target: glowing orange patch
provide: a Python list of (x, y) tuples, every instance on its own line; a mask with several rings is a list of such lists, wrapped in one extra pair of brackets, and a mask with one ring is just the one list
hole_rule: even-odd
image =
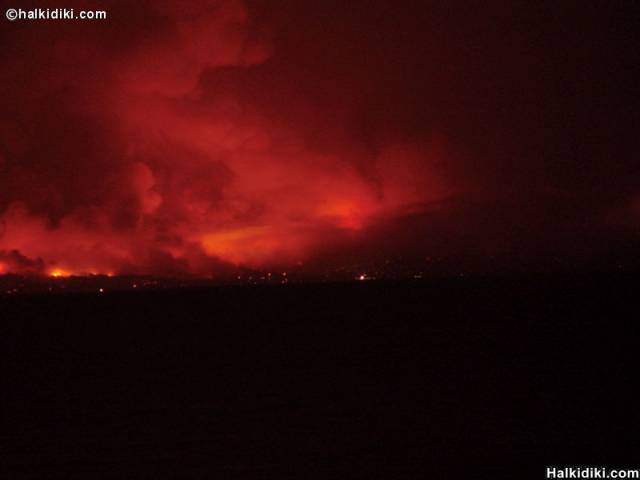
[(258, 260), (266, 258), (278, 251), (282, 246), (282, 242), (277, 233), (272, 228), (257, 226), (236, 229), (220, 232), (206, 234), (200, 237), (200, 242), (207, 253), (234, 263), (242, 263), (248, 260)]
[(50, 271), (50, 276), (56, 278), (62, 278), (71, 276), (71, 272), (61, 269), (55, 269)]

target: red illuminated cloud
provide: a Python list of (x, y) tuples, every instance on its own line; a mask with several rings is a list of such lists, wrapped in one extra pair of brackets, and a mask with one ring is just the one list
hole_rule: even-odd
[[(325, 147), (309, 140), (318, 135), (313, 118), (292, 99), (277, 106), (288, 114), (277, 115), (239, 82), (230, 87), (214, 80), (234, 69), (246, 76), (259, 75), (260, 69), (276, 52), (264, 26), (256, 25), (245, 5), (238, 0), (215, 0), (195, 2), (142, 2), (136, 25), (114, 17), (123, 11), (115, 7), (111, 13), (112, 23), (93, 28), (49, 26), (17, 32), (13, 41), (25, 44), (25, 51), (11, 50), (4, 63), (14, 66), (2, 76), (14, 99), (0, 121), (2, 141), (0, 211), (0, 268), (4, 271), (36, 271), (53, 275), (104, 273), (215, 273), (221, 262), (253, 266), (301, 261), (316, 253), (327, 241), (363, 235), (379, 222), (422, 211), (454, 192), (443, 167), (450, 159), (444, 140), (435, 136), (387, 138), (374, 148), (365, 148), (360, 141), (340, 134)], [(32, 49), (35, 57), (26, 62)]]

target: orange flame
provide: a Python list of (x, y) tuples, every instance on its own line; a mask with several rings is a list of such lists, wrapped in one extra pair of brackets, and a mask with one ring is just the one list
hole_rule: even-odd
[(54, 278), (62, 278), (69, 277), (72, 275), (69, 271), (59, 268), (58, 268), (51, 270), (49, 273), (50, 276)]

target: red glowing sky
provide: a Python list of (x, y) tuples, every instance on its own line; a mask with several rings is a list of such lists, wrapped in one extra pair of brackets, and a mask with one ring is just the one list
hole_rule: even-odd
[[(616, 73), (627, 57), (598, 49), (587, 53), (549, 19), (572, 19), (593, 45), (610, 41), (618, 17), (588, 10), (576, 19), (573, 11), (489, 7), (471, 15), (467, 8), (447, 8), (426, 2), (408, 2), (403, 12), (392, 2), (319, 2), (204, 0), (186, 2), (156, 0), (135, 2), (102, 2), (110, 17), (101, 22), (6, 22), (2, 25), (0, 141), (0, 273), (214, 273), (225, 264), (255, 266), (304, 262), (343, 249), (367, 255), (400, 251), (417, 257), (438, 254), (462, 261), (469, 256), (508, 259), (516, 252), (589, 253), (604, 238), (624, 243), (634, 238), (638, 222), (638, 175), (629, 172), (626, 137), (608, 126), (611, 115), (624, 115), (621, 98), (629, 85)], [(589, 84), (579, 76), (582, 67), (598, 63), (604, 71)], [(74, 1), (64, 7), (99, 8), (98, 2)], [(600, 83), (605, 77), (619, 82), (614, 94)], [(583, 96), (602, 99), (607, 105), (584, 106)], [(588, 137), (595, 143), (589, 151), (584, 144)]]

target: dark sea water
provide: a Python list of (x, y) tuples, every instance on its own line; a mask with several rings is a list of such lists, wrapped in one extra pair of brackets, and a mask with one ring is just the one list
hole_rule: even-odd
[(638, 299), (634, 277), (563, 277), (441, 280), (416, 283), (362, 283), (124, 293), (86, 294), (0, 298), (2, 428), (0, 432), (0, 477), (5, 478), (78, 478), (361, 479), (543, 478), (546, 465), (638, 466), (638, 371), (632, 362), (638, 355)]

